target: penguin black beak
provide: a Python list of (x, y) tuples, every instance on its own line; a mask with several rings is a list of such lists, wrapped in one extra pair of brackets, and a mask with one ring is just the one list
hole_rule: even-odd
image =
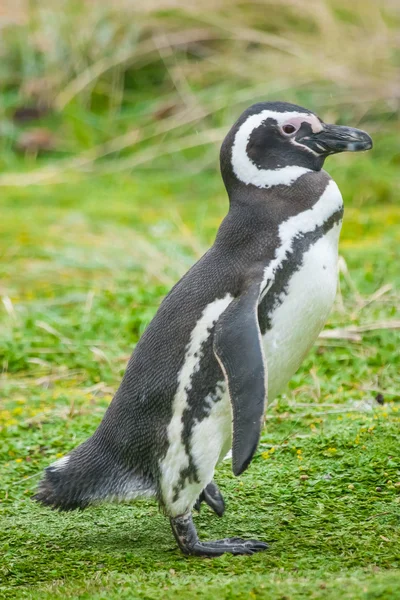
[(311, 136), (308, 145), (313, 151), (319, 154), (326, 155), (348, 151), (355, 152), (368, 150), (373, 147), (373, 143), (371, 137), (364, 131), (354, 128), (336, 125), (322, 123), (322, 130)]

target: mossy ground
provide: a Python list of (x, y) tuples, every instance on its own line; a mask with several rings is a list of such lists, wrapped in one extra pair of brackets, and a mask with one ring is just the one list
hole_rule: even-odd
[[(153, 502), (92, 507), (84, 512), (57, 514), (30, 501), (43, 468), (90, 435), (98, 424), (124, 370), (130, 352), (167, 290), (211, 241), (228, 204), (216, 171), (178, 176), (145, 172), (135, 176), (89, 179), (77, 183), (5, 190), (0, 225), (2, 251), (1, 284), (3, 307), (1, 315), (2, 401), (0, 412), (1, 510), (0, 598), (55, 599), (258, 598), (280, 600), (390, 599), (400, 597), (400, 416), (399, 333), (386, 323), (397, 318), (399, 305), (400, 209), (391, 198), (378, 204), (370, 194), (388, 186), (385, 173), (373, 171), (373, 160), (366, 155), (329, 162), (346, 198), (353, 198), (347, 209), (340, 248), (351, 276), (341, 276), (341, 291), (328, 327), (343, 327), (380, 323), (380, 328), (362, 333), (362, 340), (320, 339), (284, 394), (270, 406), (259, 450), (249, 469), (241, 478), (233, 478), (228, 460), (217, 470), (216, 479), (228, 503), (226, 515), (220, 520), (206, 507), (194, 519), (203, 540), (232, 535), (257, 537), (270, 543), (269, 551), (250, 557), (225, 556), (211, 560), (183, 557), (177, 549), (168, 524)], [(383, 406), (376, 402), (378, 392), (384, 396)]]

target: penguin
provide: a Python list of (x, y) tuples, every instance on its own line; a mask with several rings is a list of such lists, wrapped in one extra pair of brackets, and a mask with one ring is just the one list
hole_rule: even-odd
[(130, 501), (140, 497), (155, 497), (170, 523), (178, 546), (185, 555), (213, 557), (227, 552), (234, 555), (255, 553), (268, 548), (262, 541), (231, 537), (214, 541), (199, 541), (191, 511), (205, 501), (220, 517), (226, 508), (220, 491), (213, 479), (216, 466), (231, 449), (233, 475), (238, 476), (247, 469), (257, 449), (267, 403), (279, 394), (301, 364), (324, 325), (333, 304), (337, 285), (338, 243), (343, 214), (343, 200), (337, 185), (322, 168), (327, 156), (344, 151), (358, 151), (372, 149), (372, 138), (362, 130), (325, 123), (310, 110), (284, 102), (264, 102), (251, 105), (237, 120), (222, 143), (220, 155), (221, 173), (229, 199), (229, 210), (218, 230), (214, 244), (168, 293), (135, 348), (120, 385), (96, 432), (86, 441), (47, 468), (34, 498), (42, 504), (61, 510), (81, 509), (101, 501)]

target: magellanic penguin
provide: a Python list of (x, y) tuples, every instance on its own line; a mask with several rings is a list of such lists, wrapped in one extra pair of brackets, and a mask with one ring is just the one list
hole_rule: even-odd
[(217, 556), (224, 553), (251, 554), (268, 547), (261, 541), (230, 538), (209, 542), (200, 542), (192, 518), (192, 509), (204, 500), (220, 516), (224, 511), (224, 501), (213, 479), (216, 464), (232, 449), (232, 470), (237, 477), (248, 467), (256, 450), (264, 420), (267, 396), (273, 400), (295, 373), (323, 327), (333, 304), (337, 283), (338, 242), (344, 206), (338, 186), (322, 168), (326, 156), (339, 152), (371, 149), (373, 140), (362, 130), (326, 124), (309, 110), (282, 101), (254, 104), (243, 113), (226, 136), (220, 154), (221, 171), (231, 208), (219, 228), (214, 244), (168, 293), (134, 350), (121, 383), (98, 429), (88, 440), (47, 468), (34, 499), (59, 510), (79, 509), (102, 500), (128, 500), (154, 495), (170, 521), (178, 545), (186, 555)]

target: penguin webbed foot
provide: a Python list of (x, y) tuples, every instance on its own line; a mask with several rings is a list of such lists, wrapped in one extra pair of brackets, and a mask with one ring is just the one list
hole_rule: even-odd
[(172, 530), (179, 546), (182, 552), (186, 555), (190, 555), (208, 557), (215, 557), (220, 556), (225, 553), (230, 553), (234, 555), (250, 555), (268, 549), (268, 544), (257, 540), (244, 540), (240, 538), (228, 538), (207, 542), (201, 542), (198, 537), (193, 521), (191, 513), (177, 517), (170, 518)]
[(212, 480), (204, 489), (201, 493), (194, 506), (195, 510), (199, 511), (200, 513), (201, 503), (204, 502), (220, 517), (222, 517), (225, 511), (225, 503), (222, 495), (218, 487)]

